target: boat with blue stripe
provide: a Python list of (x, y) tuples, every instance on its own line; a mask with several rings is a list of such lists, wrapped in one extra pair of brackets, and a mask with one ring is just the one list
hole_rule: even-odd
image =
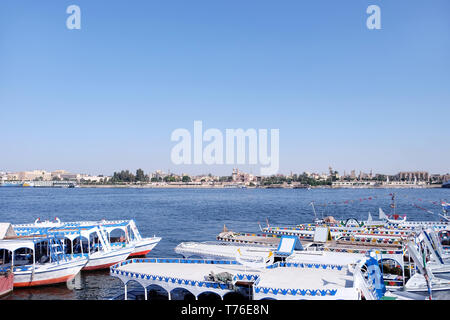
[(16, 232), (23, 235), (30, 234), (54, 227), (63, 228), (72, 228), (93, 227), (97, 226), (105, 230), (106, 235), (105, 237), (113, 249), (128, 246), (134, 246), (134, 250), (130, 253), (129, 257), (144, 256), (147, 254), (161, 241), (161, 237), (142, 237), (138, 229), (134, 220), (111, 220), (89, 221), (62, 222), (58, 217), (51, 221), (47, 220), (43, 221), (39, 218), (33, 223), (23, 224), (17, 224), (13, 225)]

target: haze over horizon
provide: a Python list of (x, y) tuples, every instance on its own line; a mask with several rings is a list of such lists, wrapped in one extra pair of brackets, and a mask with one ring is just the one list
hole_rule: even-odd
[[(111, 175), (114, 171), (143, 169), (146, 173), (160, 170), (178, 173), (228, 175), (234, 166), (259, 176), (259, 165), (174, 165), (169, 155), (175, 143), (169, 139), (174, 129), (185, 128), (192, 132), (194, 120), (202, 120), (205, 128), (230, 129), (280, 129), (280, 173), (327, 172), (329, 166), (343, 174), (352, 170), (377, 173), (395, 174), (401, 171), (425, 171), (442, 174), (450, 173), (450, 133), (447, 127), (450, 116), (450, 1), (437, 0), (431, 5), (420, 0), (390, 2), (378, 0), (332, 1), (285, 1), (281, 4), (266, 0), (214, 2), (204, 0), (159, 2), (151, 1), (118, 2), (77, 0), (52, 2), (7, 0), (0, 3), (0, 117), (2, 121), (2, 142), (0, 150), (0, 171), (56, 170), (64, 169), (70, 172)], [(81, 8), (81, 30), (66, 29), (66, 8), (73, 3)], [(373, 3), (381, 7), (381, 30), (368, 30), (366, 8)]]

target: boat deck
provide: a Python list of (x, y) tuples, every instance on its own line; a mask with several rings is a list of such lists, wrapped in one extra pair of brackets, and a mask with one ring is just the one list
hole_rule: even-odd
[(265, 245), (270, 246), (278, 246), (281, 238), (275, 235), (266, 235), (248, 234), (244, 234), (229, 232), (221, 233), (217, 236), (217, 240), (221, 241), (241, 243), (252, 243)]
[[(158, 275), (164, 277), (178, 278), (187, 279), (193, 281), (205, 281), (205, 276), (208, 276), (212, 272), (216, 274), (224, 272), (230, 273), (234, 275), (245, 272), (245, 271), (250, 269), (238, 264), (232, 265), (208, 264), (188, 264), (190, 265), (175, 263), (133, 263), (120, 267), (120, 270), (134, 273)], [(252, 273), (260, 273), (256, 270), (252, 270)]]
[(339, 288), (353, 288), (353, 276), (346, 267), (340, 270), (334, 269), (328, 269), (317, 271), (317, 269), (307, 268), (303, 269), (295, 268), (287, 268), (277, 268), (265, 270), (259, 281), (258, 286), (265, 287), (274, 287), (282, 289), (299, 288), (303, 289), (316, 288), (330, 289)]
[[(354, 286), (353, 276), (349, 271), (347, 267), (329, 264), (283, 263), (278, 263), (260, 269), (242, 265), (234, 261), (178, 259), (133, 259), (111, 267), (111, 275), (120, 278), (124, 284), (132, 280), (139, 282), (145, 289), (148, 285), (156, 284), (163, 288), (169, 293), (176, 288), (185, 288), (196, 296), (206, 292), (213, 292), (222, 297), (226, 294), (234, 291), (234, 285), (243, 282), (252, 285), (254, 293), (254, 300), (269, 298), (286, 300), (297, 299), (359, 299), (359, 292)], [(212, 273), (216, 275), (225, 272), (231, 274), (232, 280), (227, 283), (206, 278)]]

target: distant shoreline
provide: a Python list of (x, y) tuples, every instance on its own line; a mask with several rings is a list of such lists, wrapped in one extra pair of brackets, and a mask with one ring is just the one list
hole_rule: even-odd
[[(237, 187), (229, 187), (222, 185), (121, 185), (78, 185), (78, 187), (83, 188), (121, 188), (144, 189), (309, 189), (307, 188), (298, 188), (278, 186), (262, 186), (256, 187), (246, 186), (245, 188)], [(441, 185), (429, 185), (425, 186), (368, 186), (342, 187), (320, 186), (311, 186), (310, 189), (436, 189), (434, 188), (442, 189)]]
[[(352, 185), (341, 185), (337, 186), (325, 185), (310, 186), (302, 185), (277, 184), (258, 186), (252, 186), (241, 184), (201, 184), (189, 183), (183, 184), (179, 183), (167, 184), (163, 183), (127, 184), (79, 184), (69, 181), (65, 183), (59, 183), (55, 185), (48, 184), (40, 185), (24, 184), (18, 184), (13, 187), (22, 188), (95, 188), (104, 189), (113, 188), (144, 189), (307, 189), (385, 189), (441, 189), (443, 185), (437, 184), (425, 185), (421, 184), (417, 185), (406, 185), (402, 184), (396, 185)], [(2, 186), (0, 183), (0, 189), (12, 187), (10, 186)]]

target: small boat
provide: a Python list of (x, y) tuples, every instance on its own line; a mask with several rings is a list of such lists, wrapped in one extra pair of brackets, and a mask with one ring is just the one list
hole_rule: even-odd
[(55, 237), (29, 237), (29, 239), (17, 239), (11, 238), (4, 240), (0, 240), (0, 253), (3, 259), (3, 264), (0, 266), (1, 270), (10, 269), (14, 274), (14, 287), (28, 287), (63, 283), (74, 278), (89, 260), (83, 256), (77, 257), (68, 255), (63, 252), (63, 244), (61, 240)]
[(293, 226), (269, 226), (263, 228), (260, 226), (261, 231), (265, 233), (281, 235), (297, 235), (312, 234), (317, 227), (321, 227), (325, 225), (329, 227), (332, 238), (337, 238), (341, 236), (360, 237), (369, 237), (391, 239), (397, 239), (400, 237), (406, 237), (416, 232), (420, 232), (422, 228), (430, 227), (436, 230), (443, 230), (450, 229), (450, 221), (406, 221), (406, 216), (402, 219), (392, 219), (385, 214), (380, 207), (380, 221), (376, 221), (372, 220), (370, 212), (368, 221), (359, 221), (353, 218), (337, 221), (332, 217), (327, 217), (321, 220), (316, 219), (314, 223), (306, 224), (301, 224)]
[(126, 260), (130, 254), (134, 251), (134, 244), (125, 244), (121, 246), (111, 246), (106, 234), (106, 230), (100, 226), (92, 226), (90, 227), (54, 228), (53, 227), (49, 233), (54, 233), (61, 234), (68, 240), (65, 246), (65, 253), (70, 254), (85, 256), (88, 258), (88, 263), (81, 269), (86, 271), (91, 270), (95, 270), (106, 269), (119, 262)]
[(23, 186), (23, 182), (15, 181), (7, 181), (9, 182), (4, 181), (4, 182), (0, 184), (3, 187), (21, 187)]
[[(134, 220), (115, 220), (85, 221), (63, 222), (56, 217), (53, 221), (36, 219), (34, 223), (26, 224), (18, 224), (14, 225), (14, 229), (17, 233), (22, 235), (39, 233), (44, 229), (52, 227), (57, 227), (66, 228), (98, 226), (104, 228), (109, 242), (112, 248), (127, 246), (134, 246), (134, 251), (128, 256), (132, 257), (139, 256), (144, 256), (150, 252), (160, 241), (161, 237), (142, 237), (138, 229)], [(118, 236), (113, 234), (117, 230), (121, 230), (122, 233)]]
[(48, 228), (43, 227), (25, 231), (20, 229), (18, 238), (26, 238), (33, 235), (44, 236), (58, 236), (64, 239), (63, 248), (64, 253), (76, 256), (84, 256), (89, 260), (82, 270), (93, 270), (106, 269), (115, 264), (126, 259), (135, 249), (134, 244), (126, 243), (119, 245), (112, 246), (110, 242), (105, 228), (101, 225), (91, 226), (81, 226), (66, 224), (60, 227), (52, 227), (53, 223), (45, 223)]
[[(134, 245), (134, 249), (130, 255), (132, 257), (144, 256), (150, 252), (160, 241), (162, 237), (142, 237), (138, 229), (134, 220), (118, 221), (118, 222), (102, 220), (100, 223), (105, 229), (112, 246), (122, 246), (126, 244)], [(111, 236), (112, 232), (118, 229), (122, 230), (124, 233), (123, 237), (115, 237), (115, 238)]]

